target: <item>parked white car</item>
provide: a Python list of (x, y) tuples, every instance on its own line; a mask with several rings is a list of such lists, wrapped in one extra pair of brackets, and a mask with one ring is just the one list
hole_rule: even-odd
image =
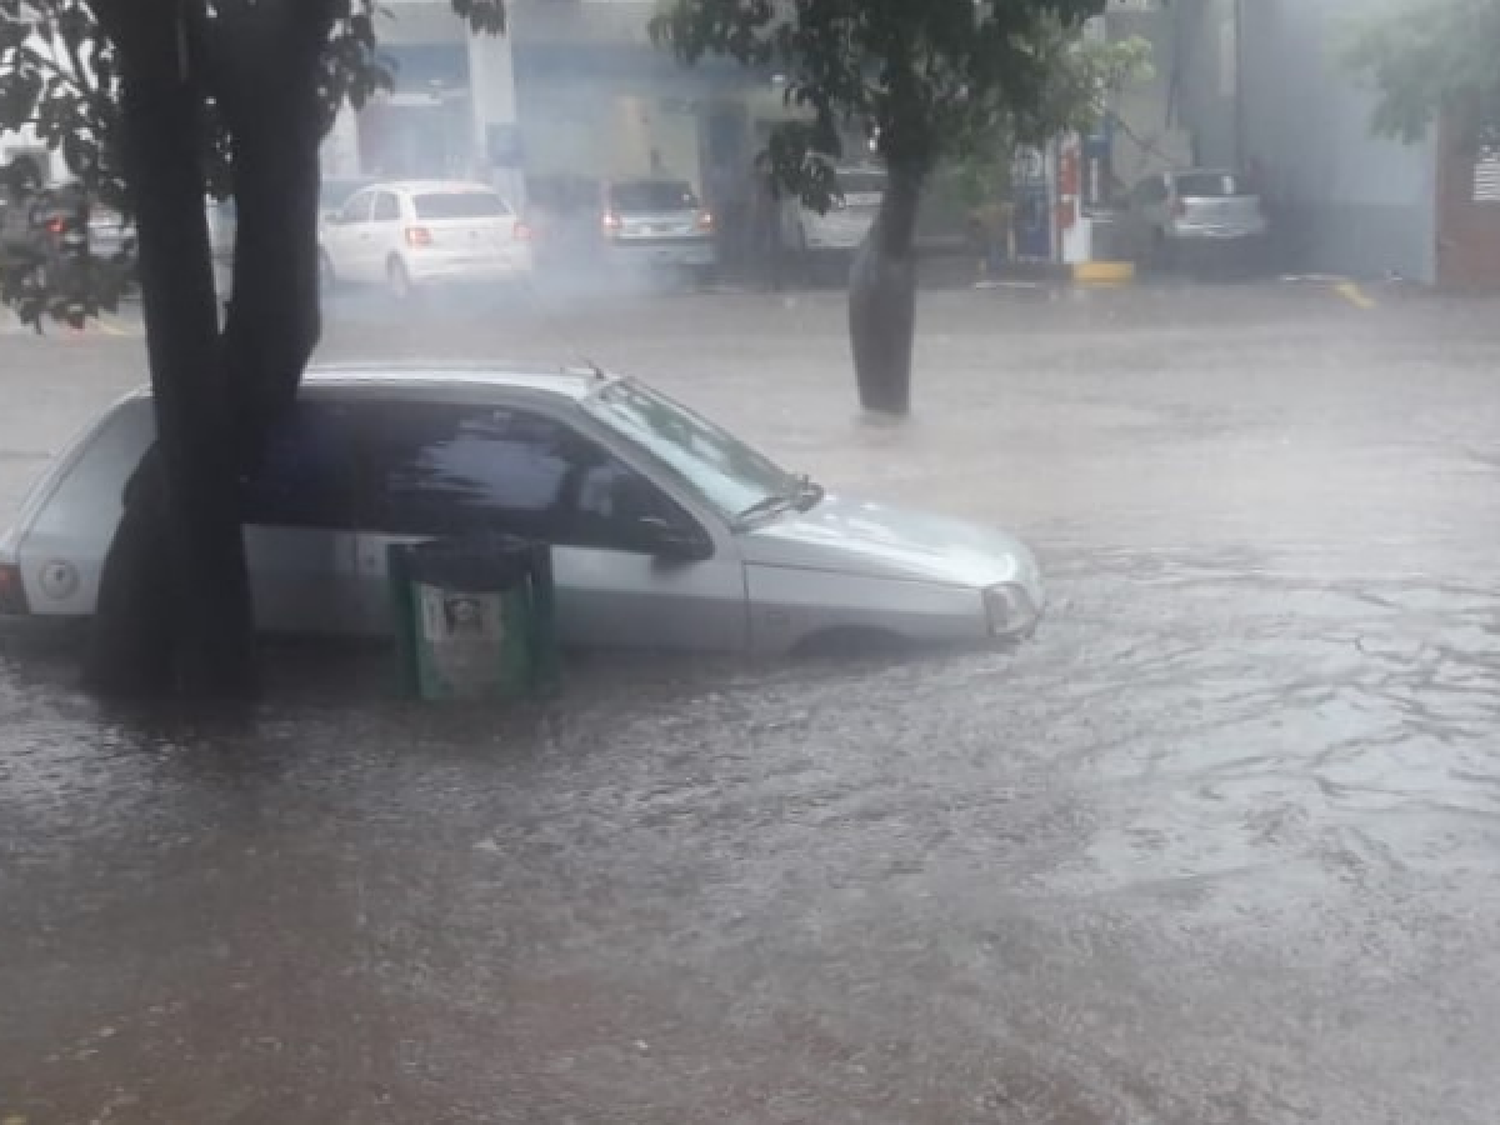
[[(900, 639), (919, 643), (988, 643), (1022, 638), (1034, 631), (1045, 602), (1036, 562), (1024, 545), (998, 530), (826, 493), (807, 478), (789, 473), (730, 434), (634, 380), (586, 373), (549, 374), (466, 370), (353, 369), (310, 374), (294, 414), (273, 438), (264, 470), (244, 490), (246, 535), (258, 623), (266, 632), (379, 637), (392, 631), (387, 553), (392, 544), (489, 532), (514, 533), (553, 544), (559, 635), (570, 646), (782, 653), (822, 640)], [(28, 498), (18, 524), (0, 539), (0, 615), (54, 625), (85, 619), (94, 611), (103, 561), (120, 514), (120, 489), (154, 435), (152, 404), (143, 391), (118, 403), (59, 457)]]
[(860, 247), (877, 216), (886, 193), (887, 175), (884, 169), (876, 165), (846, 165), (835, 169), (838, 191), (829, 210), (824, 215), (796, 200), (787, 200), (783, 215), (783, 244), (792, 252), (804, 254), (851, 254)]
[(525, 278), (533, 272), (532, 231), (500, 194), (484, 184), (438, 181), (377, 183), (353, 194), (338, 212), (325, 218), (320, 235), (320, 263), (326, 287), (338, 284), (385, 284), (398, 299), (410, 298), (420, 287), (445, 283), (490, 283)]

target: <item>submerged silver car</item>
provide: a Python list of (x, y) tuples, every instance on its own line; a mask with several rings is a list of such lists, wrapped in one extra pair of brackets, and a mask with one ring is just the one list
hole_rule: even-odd
[[(553, 543), (560, 637), (570, 645), (783, 653), (822, 640), (900, 639), (937, 644), (1018, 639), (1035, 630), (1044, 598), (1033, 555), (1003, 532), (829, 494), (806, 477), (791, 474), (718, 427), (632, 379), (589, 373), (537, 374), (471, 370), (350, 370), (310, 373), (295, 414), (275, 433), (264, 469), (243, 487), (244, 518), (258, 623), (267, 632), (371, 637), (391, 632), (386, 549), (393, 544), (500, 530)], [(58, 458), (33, 491), (16, 526), (0, 539), (0, 614), (66, 621), (93, 613), (104, 556), (120, 513), (121, 487), (153, 436), (150, 398), (137, 393), (116, 404)]]

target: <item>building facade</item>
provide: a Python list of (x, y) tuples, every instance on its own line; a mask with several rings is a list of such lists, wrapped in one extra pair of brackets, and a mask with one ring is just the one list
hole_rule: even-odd
[(1279, 263), (1286, 271), (1372, 278), (1397, 276), (1424, 283), (1467, 288), (1500, 288), (1500, 155), (1466, 152), (1445, 122), (1413, 145), (1376, 137), (1371, 129), (1376, 94), (1362, 87), (1340, 59), (1341, 45), (1355, 19), (1368, 13), (1359, 0), (1111, 0), (1110, 36), (1140, 35), (1152, 43), (1157, 77), (1128, 92), (1115, 109), (1121, 123), (1111, 139), (1110, 161), (1118, 186), (1126, 188), (1150, 172), (1189, 165), (1242, 168), (1257, 175), (1278, 232)]
[(396, 0), (379, 28), (381, 50), (393, 66), (395, 89), (358, 113), (345, 111), (324, 146), (326, 176), (461, 177), (490, 181), (521, 203), (533, 186), (654, 174), (684, 180), (706, 193), (719, 165), (749, 160), (758, 112), (779, 106), (779, 94), (738, 67), (709, 60), (688, 70), (649, 40), (648, 25), (656, 5), (648, 0), (513, 0), (504, 37), (472, 36), (446, 0)]
[(1374, 92), (1361, 88), (1339, 59), (1340, 38), (1363, 7), (1355, 0), (1242, 0), (1239, 93), (1241, 102), (1238, 145), (1244, 162), (1259, 171), (1279, 225), (1289, 268), (1367, 278), (1394, 275), (1429, 283), (1439, 282), (1438, 241), (1439, 205), (1439, 130), (1411, 146), (1377, 137), (1371, 132)]

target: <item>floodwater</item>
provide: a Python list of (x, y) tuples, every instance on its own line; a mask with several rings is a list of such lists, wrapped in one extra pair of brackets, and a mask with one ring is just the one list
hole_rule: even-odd
[[(65, 666), (33, 659), (0, 665), (0, 1121), (49, 1122), (516, 1122), (1141, 1125), (1489, 1123), (1500, 1118), (1492, 1049), (1500, 1034), (1499, 592), (1492, 575), (1497, 522), (1495, 345), (1485, 309), (1423, 299), (1383, 300), (1374, 316), (1320, 294), (1228, 290), (1064, 303), (950, 293), (927, 308), (921, 414), (895, 433), (858, 426), (836, 381), (838, 318), (832, 303), (708, 298), (632, 337), (622, 316), (618, 352), (633, 366), (838, 487), (1010, 523), (1040, 548), (1053, 600), (1038, 640), (1013, 653), (772, 665), (596, 658), (574, 668), (563, 700), (508, 712), (436, 711), (386, 701), (384, 664), (287, 655), (270, 702), (242, 718), (105, 713), (69, 689)], [(343, 356), (385, 346), (362, 329), (330, 343)], [(781, 338), (755, 330), (768, 315), (787, 318)], [(723, 376), (696, 373), (706, 356), (722, 356)]]

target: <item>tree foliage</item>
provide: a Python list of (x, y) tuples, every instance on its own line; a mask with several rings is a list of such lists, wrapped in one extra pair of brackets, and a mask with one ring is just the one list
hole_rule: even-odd
[(1344, 52), (1345, 64), (1369, 82), (1378, 96), (1372, 123), (1375, 133), (1410, 143), (1421, 139), (1438, 118), (1446, 117), (1459, 129), (1464, 142), (1473, 146), (1500, 144), (1500, 63), (1495, 52), (1500, 41), (1500, 0), (1398, 0), (1352, 26)]
[(861, 136), (883, 158), (889, 175), (878, 215), (854, 262), (850, 288), (850, 337), (861, 404), (877, 414), (901, 417), (909, 412), (916, 287), (915, 234), (920, 197), (934, 170), (947, 158), (962, 157), (993, 143), (997, 130), (1018, 137), (1043, 137), (1056, 122), (1047, 95), (1065, 51), (1087, 19), (1103, 12), (1105, 0), (666, 0), (650, 26), (652, 37), (690, 66), (711, 55), (729, 58), (783, 82), (791, 118), (775, 127), (770, 138), (771, 186), (794, 191), (812, 208), (827, 209), (836, 185), (834, 163), (811, 155), (841, 156), (846, 135)]
[(809, 150), (839, 155), (843, 137), (852, 132), (870, 139), (888, 164), (924, 176), (944, 157), (963, 155), (990, 141), (997, 124), (1019, 137), (1041, 137), (1053, 131), (1059, 103), (1047, 96), (1060, 90), (1058, 68), (1083, 22), (1103, 10), (1105, 0), (786, 0), (670, 0), (650, 24), (653, 37), (689, 65), (714, 54), (784, 78), (787, 104), (798, 112), (772, 135), (772, 152), (781, 180), (815, 206), (826, 206), (831, 185), (826, 164), (801, 159)]
[(1132, 82), (1148, 80), (1154, 75), (1151, 42), (1139, 36), (1117, 41), (1083, 39), (1055, 23), (1039, 48), (1050, 60), (1036, 112), (1024, 122), (1001, 114), (985, 129), (975, 131), (954, 162), (953, 171), (961, 196), (971, 208), (1009, 199), (1014, 161), (1020, 148), (1037, 145), (1060, 134), (1093, 132), (1109, 114), (1110, 97)]
[[(87, 0), (0, 0), (0, 133), (30, 126), (41, 144), (62, 156), (69, 171), (93, 198), (115, 207), (129, 207), (121, 162), (118, 58), (116, 48), (103, 33)], [(337, 0), (334, 24), (323, 56), (321, 85), (328, 126), (343, 103), (361, 107), (378, 91), (391, 89), (394, 77), (390, 62), (378, 52), (379, 22), (388, 17), (376, 0)], [(228, 148), (222, 125), (208, 100), (204, 140), (205, 174), (210, 191), (221, 199), (229, 194)], [(505, 28), (506, 14), (503, 0), (451, 0), (453, 8), (475, 33), (500, 34)], [(204, 0), (196, 0), (193, 7), (206, 11), (215, 6)]]
[[(101, 29), (91, 0), (0, 0), (0, 134), (26, 128), (45, 148), (59, 155), (86, 205), (102, 204), (129, 216), (134, 210), (122, 159), (119, 49)], [(130, 276), (125, 261), (103, 261), (86, 254), (69, 261), (44, 263), (23, 257), (0, 255), (0, 301), (39, 330), (49, 318), (73, 325), (115, 307)], [(380, 22), (390, 17), (376, 0), (332, 0), (333, 16), (320, 64), (321, 129), (327, 131), (343, 104), (361, 108), (371, 97), (394, 86), (394, 67), (379, 49)], [(233, 192), (232, 153), (225, 125), (211, 92), (204, 89), (200, 143), (206, 194), (222, 200)], [(57, 193), (46, 185), (26, 184), (23, 164), (0, 169), (0, 193), (30, 209), (47, 210)], [(450, 0), (453, 10), (475, 33), (500, 34), (506, 26), (504, 0)], [(211, 11), (232, 15), (235, 7), (254, 0), (189, 0), (185, 10), (204, 38), (213, 39)]]

